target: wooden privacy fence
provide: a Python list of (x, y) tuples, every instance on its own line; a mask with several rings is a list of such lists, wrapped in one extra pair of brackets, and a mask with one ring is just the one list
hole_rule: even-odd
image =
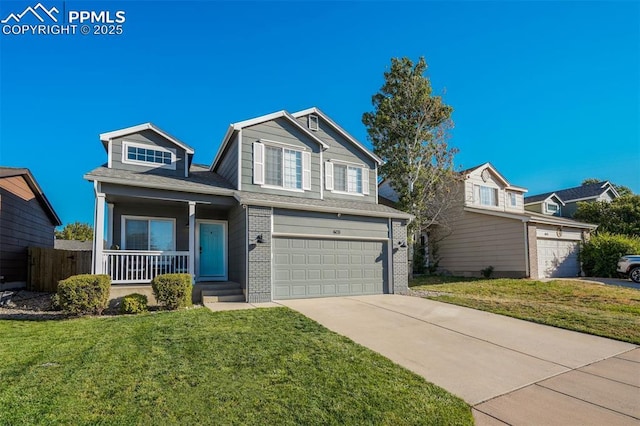
[(52, 292), (56, 292), (58, 281), (65, 279), (73, 275), (91, 273), (92, 251), (75, 251), (36, 247), (28, 247), (28, 270), (27, 289), (33, 291)]

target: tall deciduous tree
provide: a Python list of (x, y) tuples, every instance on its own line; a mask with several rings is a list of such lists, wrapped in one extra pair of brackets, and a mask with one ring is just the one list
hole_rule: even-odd
[(453, 159), (458, 150), (448, 145), (449, 130), (454, 126), (451, 117), (453, 109), (444, 103), (441, 96), (434, 95), (429, 78), (425, 74), (428, 65), (422, 56), (415, 64), (406, 58), (391, 58), (391, 68), (384, 73), (384, 83), (379, 92), (372, 97), (373, 111), (364, 113), (362, 118), (376, 154), (384, 160), (379, 172), (382, 179), (389, 181), (399, 197), (398, 207), (416, 217), (411, 226), (414, 231), (423, 232), (437, 222), (442, 228), (447, 226), (447, 216), (459, 190), (456, 181), (461, 178), (453, 169)]
[(610, 202), (601, 201), (595, 202), (579, 202), (578, 207), (574, 215), (574, 219), (589, 223), (599, 224), (597, 232), (605, 232), (630, 236), (640, 236), (640, 195), (626, 195), (615, 199)]
[(91, 225), (84, 223), (79, 222), (76, 222), (65, 225), (61, 230), (55, 230), (55, 238), (62, 240), (71, 240), (88, 241), (93, 239), (93, 229)]

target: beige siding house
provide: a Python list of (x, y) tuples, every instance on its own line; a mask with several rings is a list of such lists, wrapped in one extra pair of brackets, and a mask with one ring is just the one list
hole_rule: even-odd
[(596, 226), (546, 214), (537, 213), (525, 210), (524, 200), (525, 188), (513, 185), (488, 162), (462, 172), (464, 186), (457, 216), (453, 219), (450, 234), (437, 236), (443, 238), (439, 245), (439, 268), (441, 272), (464, 276), (481, 276), (481, 270), (491, 267), (495, 277), (529, 277), (534, 278), (579, 276), (581, 272), (578, 256), (579, 246)]

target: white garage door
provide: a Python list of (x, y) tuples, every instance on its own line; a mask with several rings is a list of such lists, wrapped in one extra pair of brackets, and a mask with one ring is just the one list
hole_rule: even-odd
[(538, 270), (539, 277), (574, 277), (580, 275), (580, 266), (578, 257), (579, 249), (579, 243), (576, 241), (571, 241), (551, 239), (543, 239), (539, 238), (537, 242)]
[(273, 299), (285, 299), (374, 294), (381, 294), (387, 291), (387, 241), (370, 241), (292, 238), (273, 238)]

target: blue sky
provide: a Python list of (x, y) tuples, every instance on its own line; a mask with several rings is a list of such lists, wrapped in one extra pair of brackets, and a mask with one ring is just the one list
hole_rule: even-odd
[[(595, 177), (626, 185), (640, 194), (640, 3), (634, 2), (221, 2), (205, 1), (83, 2), (41, 1), (45, 7), (63, 10), (126, 11), (122, 35), (0, 35), (0, 165), (30, 168), (64, 222), (93, 222), (93, 188), (81, 176), (107, 160), (98, 134), (150, 121), (195, 148), (197, 163), (211, 163), (228, 124), (282, 109), (294, 111), (316, 105), (368, 146), (361, 113), (371, 110), (371, 97), (380, 87), (391, 57), (427, 58), (432, 85), (454, 109), (455, 128), (450, 142), (461, 150), (455, 162), (464, 169), (490, 160), (512, 184), (527, 187), (532, 194), (579, 185), (584, 178)], [(38, 3), (1, 1), (0, 19)]]

